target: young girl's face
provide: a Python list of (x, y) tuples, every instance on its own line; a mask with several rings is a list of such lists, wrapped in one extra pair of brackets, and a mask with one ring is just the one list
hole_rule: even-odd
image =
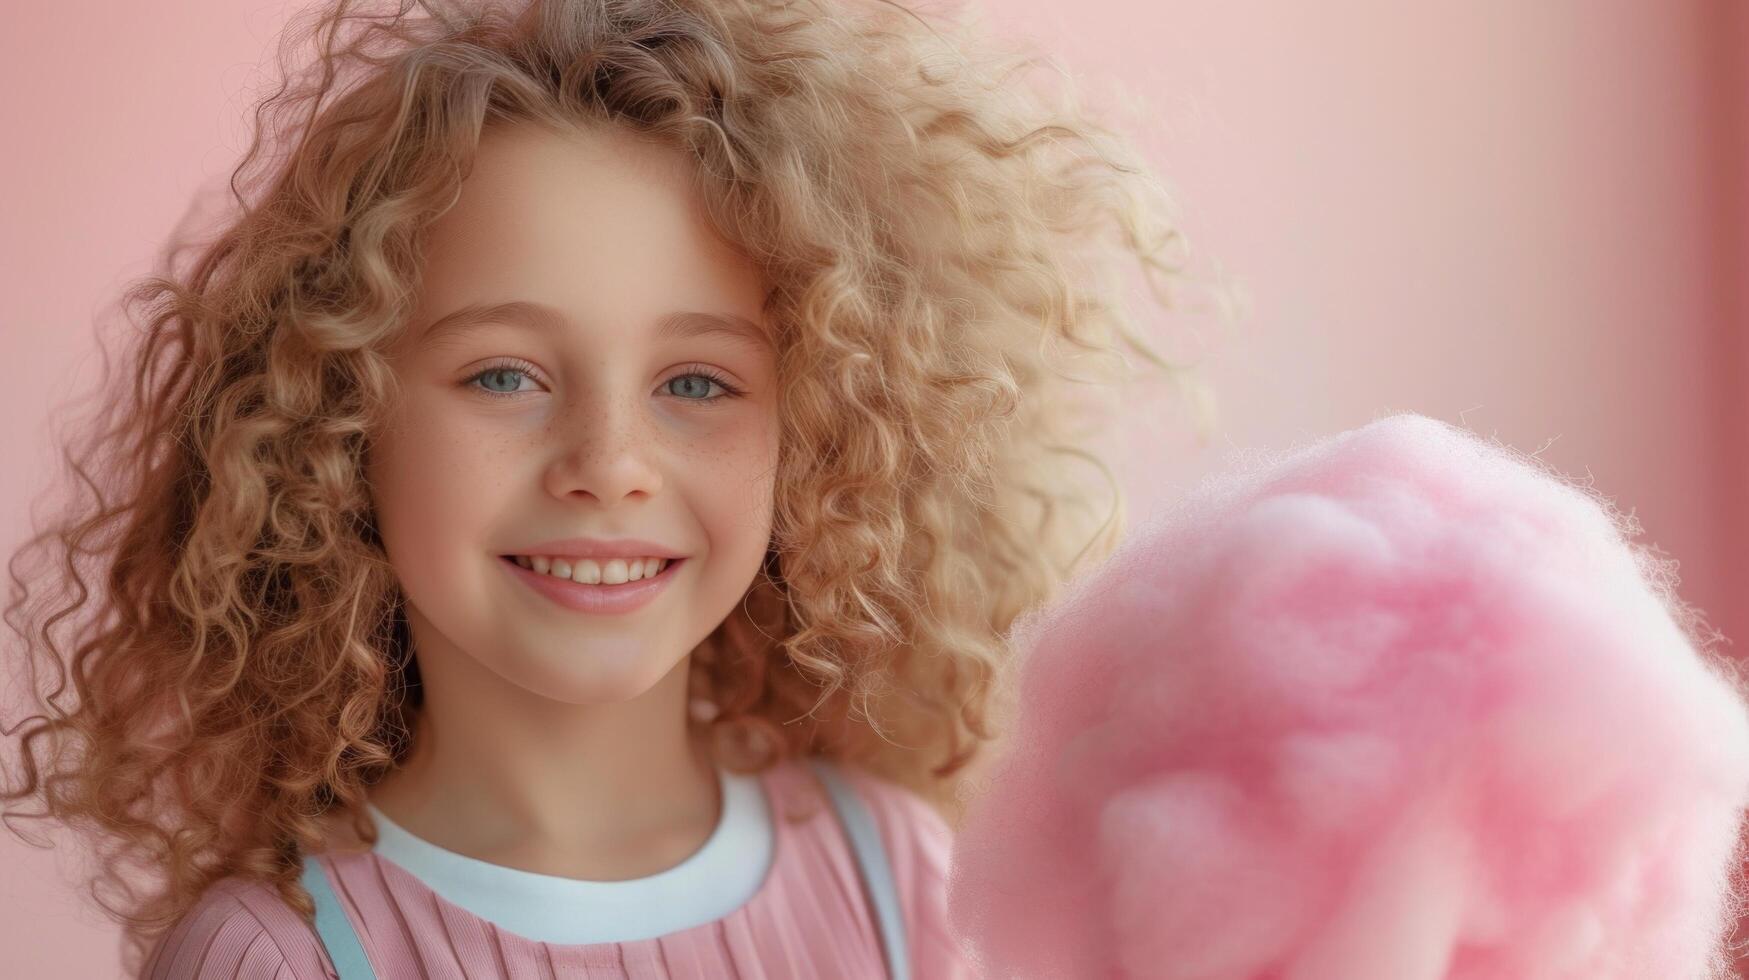
[[(761, 310), (766, 288), (755, 268), (708, 229), (679, 155), (612, 130), (580, 136), (524, 127), (489, 131), (455, 205), (430, 227), (417, 312), (391, 352), (404, 395), (371, 452), (368, 474), (383, 542), (404, 588), (416, 651), (429, 677), (434, 657), (460, 668), (449, 675), (482, 677), (477, 666), (545, 698), (576, 704), (627, 700), (653, 687), (729, 614), (759, 571), (770, 537), (778, 437), (774, 349)], [(653, 598), (633, 611), (581, 611), (551, 597), (504, 555), (541, 555), (543, 542), (572, 537), (645, 539), (680, 557)], [(444, 325), (456, 311), (513, 302), (530, 306)]]

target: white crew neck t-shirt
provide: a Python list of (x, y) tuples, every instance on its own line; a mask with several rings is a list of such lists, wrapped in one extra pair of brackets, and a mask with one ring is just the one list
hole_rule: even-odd
[(405, 830), (368, 802), (366, 806), (379, 831), (374, 853), (406, 870), (446, 900), (519, 935), (547, 943), (564, 944), (623, 942), (659, 936), (723, 918), (746, 903), (762, 887), (775, 853), (775, 830), (769, 802), (758, 776), (731, 773), (718, 768), (723, 807), (717, 827), (700, 849), (674, 867), (644, 878), (615, 881), (594, 881), (548, 875), (490, 863), (444, 849)]

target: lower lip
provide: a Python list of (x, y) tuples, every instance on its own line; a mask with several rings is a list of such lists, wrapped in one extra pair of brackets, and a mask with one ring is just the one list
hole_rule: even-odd
[(499, 560), (514, 575), (538, 592), (559, 605), (580, 612), (600, 614), (622, 614), (638, 610), (649, 603), (666, 588), (685, 558), (671, 559), (656, 577), (610, 585), (584, 584), (523, 568), (512, 559), (500, 556)]

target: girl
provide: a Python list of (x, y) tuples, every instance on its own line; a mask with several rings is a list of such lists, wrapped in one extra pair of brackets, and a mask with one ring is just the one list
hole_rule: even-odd
[[(1060, 345), (1121, 360), (1122, 344), (1184, 381), (1136, 335), (1100, 266), (1097, 231), (1114, 227), (1164, 301), (1169, 202), (1124, 144), (1091, 120), (1015, 88), (1024, 60), (980, 52), (972, 32), (894, 7), (851, 8), (774, 0), (539, 0), (513, 8), (321, 9), (285, 46), (314, 39), (319, 55), (260, 106), (261, 128), (232, 182), (237, 208), (216, 237), (129, 293), (148, 325), (76, 471), (99, 494), (27, 545), (65, 553), (13, 581), (33, 678), (40, 658), (59, 676), (33, 715), (7, 728), (22, 751), (13, 800), (40, 800), (33, 817), (80, 823), (104, 849), (107, 885), (135, 866), (156, 884), (105, 906), (127, 927), (127, 969), (142, 977), (968, 976), (942, 910), (956, 788), (1005, 717), (1004, 633), (1016, 616), (1116, 546), (1122, 501), (1101, 514), (1077, 444), (1110, 408)], [(60, 586), (32, 599), (24, 581)]]

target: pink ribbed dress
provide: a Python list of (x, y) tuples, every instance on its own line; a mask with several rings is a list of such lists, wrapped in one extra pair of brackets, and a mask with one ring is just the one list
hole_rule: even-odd
[[(376, 975), (383, 980), (423, 978), (695, 978), (875, 980), (886, 975), (876, 917), (863, 892), (855, 856), (822, 786), (803, 761), (792, 761), (753, 777), (724, 774), (724, 813), (710, 840), (681, 864), (651, 877), (617, 882), (578, 881), (493, 865), (441, 849), (378, 817), (380, 839), (372, 852), (313, 856), (327, 873)], [(336, 974), (318, 935), (265, 884), (226, 878), (214, 884), (154, 950), (141, 975), (152, 980), (330, 980)], [(952, 841), (949, 825), (927, 803), (894, 783), (846, 765), (838, 769), (875, 818), (897, 890), (913, 980), (965, 980), (976, 975), (946, 929), (945, 879)], [(794, 824), (782, 816), (811, 810), (812, 815)]]

